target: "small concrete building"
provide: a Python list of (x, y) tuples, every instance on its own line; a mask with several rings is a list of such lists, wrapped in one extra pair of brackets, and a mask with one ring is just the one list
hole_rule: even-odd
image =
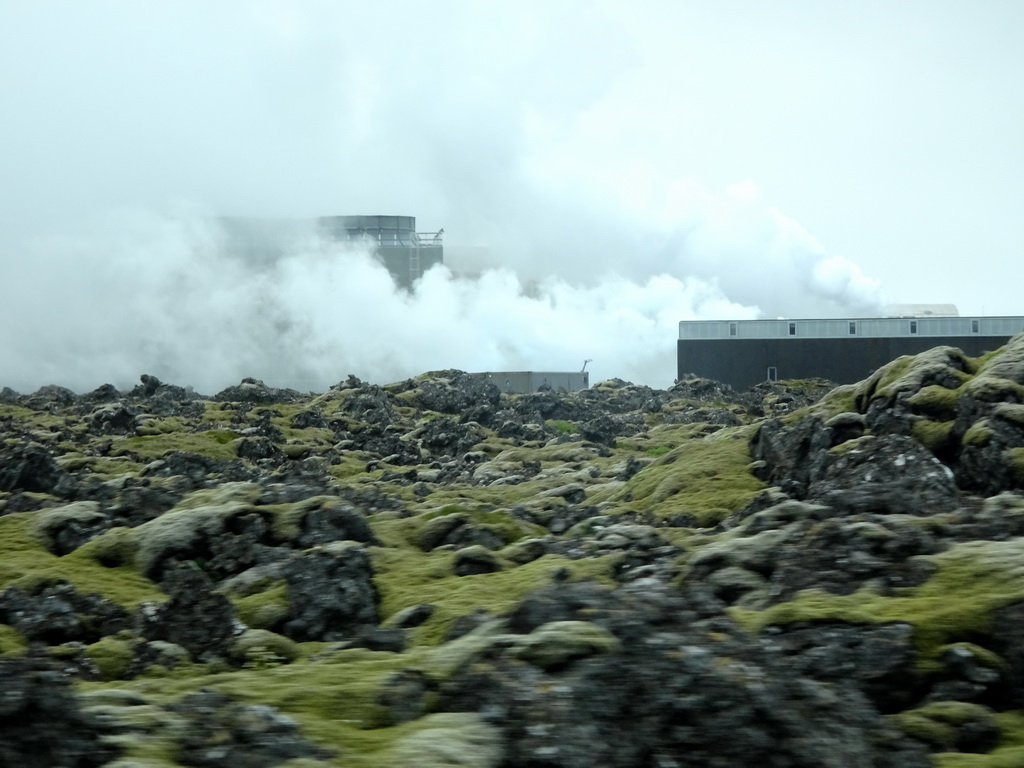
[(955, 346), (973, 357), (1001, 347), (1014, 335), (1024, 331), (1024, 316), (964, 317), (937, 312), (896, 317), (827, 319), (789, 319), (680, 322), (677, 355), (677, 374), (679, 378), (692, 374), (721, 381), (741, 391), (767, 380), (822, 378), (841, 384), (859, 381), (881, 366), (902, 355), (915, 354), (936, 346)]

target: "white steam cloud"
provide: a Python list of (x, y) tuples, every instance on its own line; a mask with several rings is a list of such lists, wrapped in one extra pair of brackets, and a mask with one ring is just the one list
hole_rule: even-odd
[[(691, 114), (686, 99), (667, 98), (688, 81), (656, 56), (645, 60), (647, 25), (632, 30), (613, 5), (597, 13), (590, 3), (496, 7), (469, 3), (345, 7), (330, 3), (174, 3), (140, 8), (98, 1), (70, 15), (31, 6), (11, 10), (0, 39), (0, 63), (33, 75), (4, 82), (0, 201), (10, 223), (0, 233), (0, 385), (26, 391), (54, 382), (82, 392), (106, 382), (127, 388), (144, 372), (209, 394), (250, 375), (276, 385), (320, 390), (350, 374), (381, 383), (439, 368), (474, 370), (578, 370), (590, 358), (592, 380), (617, 377), (661, 387), (673, 382), (677, 322), (684, 319), (873, 314), (886, 303), (877, 281), (821, 244), (767, 201), (753, 181), (711, 190), (670, 157)], [(446, 268), (435, 268), (409, 293), (395, 289), (387, 272), (369, 256), (310, 239), (268, 264), (246, 263), (222, 248), (215, 217), (233, 215), (287, 217), (372, 214), (417, 216), (420, 229), (446, 228)]]
[(699, 317), (751, 317), (754, 311), (729, 301), (710, 282), (655, 275), (634, 283), (611, 272), (583, 287), (552, 276), (526, 288), (510, 269), (492, 269), (477, 278), (455, 277), (447, 267), (434, 267), (409, 293), (396, 289), (386, 269), (369, 254), (313, 238), (266, 265), (247, 263), (224, 250), (216, 229), (195, 218), (168, 218), (137, 212), (118, 216), (106, 239), (102, 229), (88, 237), (47, 240), (32, 251), (28, 266), (18, 266), (18, 281), (28, 289), (8, 295), (0, 332), (0, 365), (7, 386), (25, 390), (53, 381), (83, 392), (107, 381), (129, 387), (142, 371), (210, 393), (253, 374), (275, 385), (321, 390), (351, 373), (375, 381), (393, 381), (441, 366), (473, 370), (577, 370), (589, 356), (595, 377), (619, 376), (662, 386), (672, 382), (675, 328), (678, 320)]
[(715, 272), (711, 255), (686, 240), (674, 252), (671, 238), (663, 247), (668, 267), (687, 258), (703, 268), (703, 277), (640, 269), (626, 258), (622, 265), (631, 277), (615, 272), (613, 264), (597, 264), (585, 283), (551, 275), (526, 282), (510, 268), (490, 268), (473, 277), (457, 276), (447, 267), (432, 268), (409, 293), (396, 288), (389, 273), (368, 253), (310, 237), (270, 263), (246, 262), (226, 249), (212, 218), (121, 211), (79, 237), (55, 237), (36, 242), (24, 260), (5, 259), (0, 269), (0, 283), (21, 288), (7, 292), (0, 332), (0, 363), (5, 385), (25, 390), (53, 381), (83, 392), (107, 381), (126, 388), (144, 371), (210, 393), (247, 376), (257, 376), (274, 385), (321, 390), (350, 374), (385, 383), (444, 366), (472, 370), (576, 370), (590, 357), (595, 381), (613, 376), (664, 387), (673, 380), (676, 326), (683, 319), (757, 317), (760, 308), (730, 300), (730, 289), (757, 298), (759, 281), (771, 272), (787, 290), (761, 292), (772, 308), (790, 300), (800, 288), (809, 291), (802, 301), (846, 300), (863, 288), (849, 277), (856, 267), (802, 250), (714, 243), (733, 263)]

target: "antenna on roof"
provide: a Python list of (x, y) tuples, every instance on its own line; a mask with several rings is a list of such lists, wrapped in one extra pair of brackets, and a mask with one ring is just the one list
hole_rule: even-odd
[(586, 371), (586, 365), (590, 362), (592, 362), (592, 359), (586, 359), (583, 364), (583, 366), (581, 370), (581, 373)]

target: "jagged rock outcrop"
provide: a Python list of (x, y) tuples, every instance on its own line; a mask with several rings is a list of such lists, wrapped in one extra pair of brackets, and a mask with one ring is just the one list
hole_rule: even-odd
[[(504, 635), (485, 639), (441, 690), (444, 709), (481, 712), (504, 733), (507, 765), (604, 766), (748, 764), (755, 755), (786, 766), (930, 766), (926, 750), (888, 725), (851, 680), (842, 680), (837, 669), (829, 670), (829, 686), (797, 671), (792, 659), (745, 635), (723, 617), (703, 622), (659, 582), (630, 585), (615, 592), (590, 583), (548, 588), (529, 597), (508, 615)], [(890, 672), (900, 664), (886, 655), (886, 642), (877, 650)], [(474, 664), (478, 652), (487, 664)]]
[(286, 402), (292, 402), (299, 398), (299, 393), (290, 389), (280, 389), (267, 386), (263, 381), (253, 378), (243, 378), (240, 384), (226, 388), (212, 397), (213, 400), (229, 402), (262, 404)]
[(212, 581), (194, 565), (186, 564), (170, 570), (164, 577), (163, 586), (170, 599), (160, 605), (144, 604), (138, 614), (139, 634), (148, 641), (157, 640), (172, 643), (187, 650), (194, 659), (202, 661), (227, 657), (239, 628), (236, 624), (232, 605), (225, 596), (213, 590)]
[(378, 622), (377, 595), (372, 580), (372, 567), (366, 550), (358, 546), (340, 542), (310, 550), (302, 555), (289, 561), (284, 567), (284, 577), (287, 584), (290, 615), (281, 628), (282, 633), (297, 640), (318, 640), (333, 641), (352, 637), (358, 630)]

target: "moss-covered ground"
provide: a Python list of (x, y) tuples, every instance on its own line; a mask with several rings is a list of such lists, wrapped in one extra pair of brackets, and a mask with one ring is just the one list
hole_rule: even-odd
[(665, 520), (680, 515), (691, 516), (701, 526), (710, 527), (744, 506), (766, 486), (750, 472), (749, 441), (753, 431), (750, 426), (718, 430), (708, 435), (681, 441), (678, 447), (671, 448), (621, 487), (596, 492), (589, 498), (592, 503), (607, 502), (623, 509), (652, 514), (655, 518)]
[[(361, 427), (345, 408), (353, 390), (334, 390), (299, 402), (256, 407), (205, 401), (199, 417), (146, 418), (129, 434), (97, 435), (72, 415), (0, 403), (0, 418), (19, 436), (5, 441), (14, 446), (30, 440), (46, 445), (62, 471), (113, 483), (140, 475), (147, 464), (177, 450), (234, 462), (245, 429), (267, 421), (282, 434), (283, 472), (300, 467), (305, 456), (323, 456), (329, 478), (345, 493), (376, 495), (389, 501), (382, 509), (363, 510), (378, 543), (368, 546), (382, 624), (404, 609), (425, 603), (435, 607), (427, 621), (408, 631), (409, 649), (402, 654), (341, 648), (335, 643), (298, 643), (297, 658), (231, 668), (226, 664), (184, 664), (172, 670), (154, 666), (138, 679), (123, 680), (131, 638), (107, 637), (85, 649), (105, 679), (75, 684), (82, 693), (119, 689), (136, 692), (155, 704), (166, 704), (202, 687), (221, 691), (253, 704), (270, 704), (297, 720), (306, 736), (339, 752), (331, 766), (383, 766), (394, 743), (430, 726), (426, 720), (392, 726), (376, 697), (386, 676), (404, 669), (422, 669), (435, 678), (444, 674), (433, 661), (456, 619), (479, 610), (496, 616), (513, 608), (526, 594), (557, 579), (611, 583), (620, 554), (575, 560), (549, 553), (522, 564), (499, 548), (497, 572), (461, 577), (454, 574), (455, 547), (425, 543), (425, 531), (441, 516), (459, 515), (465, 524), (508, 545), (552, 535), (543, 525), (558, 515), (584, 505), (595, 515), (669, 523), (658, 535), (685, 550), (679, 565), (719, 537), (706, 531), (749, 503), (766, 486), (751, 473), (750, 439), (760, 424), (737, 404), (670, 400), (661, 410), (643, 414), (643, 429), (604, 446), (580, 438), (580, 421), (547, 420), (548, 439), (521, 443), (481, 426), (474, 461), (485, 462), (493, 477), (484, 481), (450, 457), (429, 457), (417, 466), (389, 465), (380, 456), (344, 447), (334, 431)], [(262, 486), (238, 483), (192, 492), (157, 520), (131, 528), (113, 528), (61, 558), (48, 551), (39, 520), (65, 501), (38, 494), (26, 496), (43, 509), (7, 512), (9, 493), (0, 493), (0, 589), (15, 584), (31, 588), (60, 580), (133, 609), (141, 602), (166, 599), (159, 587), (144, 575), (157, 552), (200, 525), (219, 526), (234, 509), (259, 509), (277, 542), (295, 541), (307, 510), (340, 500), (316, 496), (297, 503), (259, 504)], [(922, 673), (937, 672), (943, 651), (953, 643), (968, 644), (983, 658), (993, 610), (1024, 598), (1024, 539), (959, 544), (931, 558), (937, 570), (924, 585), (883, 595), (867, 587), (847, 596), (811, 590), (765, 610), (730, 609), (735, 620), (755, 634), (770, 626), (830, 620), (869, 624), (900, 621), (912, 624)], [(981, 420), (959, 437), (954, 433), (959, 401), (999, 359), (998, 354), (962, 361), (966, 371), (954, 376), (957, 387), (925, 385), (904, 403), (916, 417), (911, 435), (937, 453), (992, 439), (991, 424)], [(916, 372), (914, 358), (899, 358), (859, 385), (836, 388), (815, 404), (786, 415), (785, 422), (866, 409), (871, 397), (893, 398)], [(1024, 765), (1024, 716), (1019, 712), (994, 713), (1000, 732), (999, 746), (988, 755), (939, 753), (935, 763), (942, 768), (1006, 768)], [(285, 582), (269, 578), (240, 594), (229, 594), (240, 620), (256, 630), (277, 627), (290, 608)], [(899, 726), (941, 749), (959, 719), (979, 714), (973, 710), (936, 707), (897, 714)], [(174, 729), (154, 723), (148, 739), (126, 739), (127, 758), (149, 767), (174, 766)], [(421, 409), (412, 382), (383, 388), (399, 422), (408, 435), (432, 420), (453, 417)], [(744, 423), (737, 427), (675, 421), (699, 407), (727, 410)], [(0, 655), (24, 653), (26, 642), (15, 629), (0, 624)], [(293, 428), (294, 416), (318, 409), (334, 428)], [(1006, 453), (1024, 483), (1024, 447)], [(453, 482), (432, 482), (440, 468), (465, 475)], [(592, 532), (584, 522), (565, 535), (583, 537)]]

